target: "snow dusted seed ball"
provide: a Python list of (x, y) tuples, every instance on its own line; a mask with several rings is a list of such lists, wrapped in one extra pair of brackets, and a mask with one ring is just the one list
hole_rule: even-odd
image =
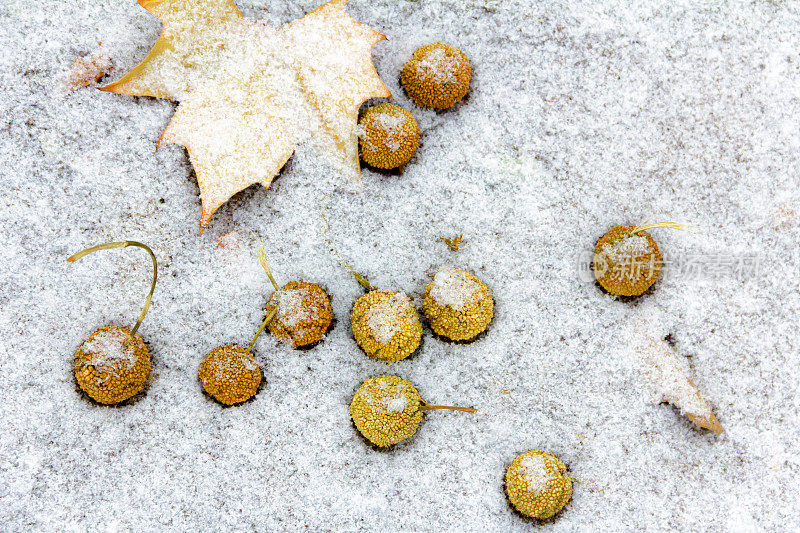
[(77, 349), (74, 360), (74, 373), (80, 388), (96, 401), (103, 404), (117, 404), (134, 396), (143, 390), (150, 374), (151, 364), (149, 351), (141, 337), (137, 335), (131, 335), (131, 331), (124, 327), (106, 326), (92, 333)]
[(527, 516), (539, 519), (546, 519), (556, 514), (564, 507), (571, 497), (572, 493), (572, 481), (566, 474), (566, 467), (562, 461), (550, 453), (539, 450), (533, 450), (519, 455), (508, 467), (505, 478), (506, 491), (509, 501), (518, 511)]
[(211, 396), (224, 405), (231, 405), (243, 402), (255, 395), (261, 380), (260, 367), (251, 353), (243, 347), (230, 344), (216, 348), (207, 354), (199, 369), (199, 376), (204, 389)]
[(660, 273), (662, 261), (661, 253), (656, 243), (647, 231), (641, 231), (631, 235), (634, 226), (616, 226), (610, 230), (597, 241), (593, 261), (593, 269), (598, 282), (610, 295), (637, 296), (642, 294), (653, 285)]
[(354, 396), (349, 408), (351, 416), (359, 432), (372, 443), (380, 447), (390, 446), (410, 437), (415, 433), (423, 417), (423, 411), (419, 409), (421, 401), (420, 396), (413, 384), (396, 376), (383, 375), (366, 379)]
[(438, 271), (431, 282), (426, 287), (423, 294), (423, 311), (434, 332), (450, 339), (459, 341), (472, 339), (485, 330), (493, 317), (493, 301), (492, 296), (486, 285), (472, 274), (456, 268), (445, 268)]
[(416, 105), (425, 108), (447, 109), (462, 99), (468, 93), (471, 76), (471, 67), (467, 56), (461, 51), (451, 45), (437, 42), (418, 48), (414, 53), (410, 61), (406, 63), (401, 73), (401, 82), (404, 88)]
[(416, 309), (410, 299), (404, 293), (391, 291), (373, 290), (363, 295), (355, 302), (351, 315), (351, 327), (356, 342), (369, 356), (388, 361), (397, 361), (408, 357), (420, 345), (422, 334), (422, 326)]
[(395, 104), (389, 103), (382, 103), (369, 109), (361, 118), (359, 122), (359, 135), (362, 159), (373, 167), (384, 169), (391, 169), (401, 166), (409, 161), (419, 145), (421, 132), (417, 122), (411, 113)]
[(316, 284), (304, 282), (289, 282), (279, 291), (275, 291), (266, 305), (266, 313), (270, 314), (277, 307), (277, 312), (274, 318), (268, 323), (268, 329), (273, 335), (293, 343), (295, 347), (305, 347), (319, 342), (324, 336), (331, 324), (333, 317), (330, 299), (326, 292)]

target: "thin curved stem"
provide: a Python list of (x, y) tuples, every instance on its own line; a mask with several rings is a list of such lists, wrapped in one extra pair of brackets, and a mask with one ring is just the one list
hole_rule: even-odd
[(114, 241), (96, 245), (81, 251), (69, 257), (66, 261), (73, 263), (85, 256), (100, 250), (122, 248), (133, 246), (141, 248), (147, 251), (152, 260), (153, 266), (153, 276), (150, 290), (138, 319), (131, 331), (131, 335), (135, 335), (137, 331), (148, 311), (157, 281), (157, 260), (152, 250), (146, 245), (140, 242), (134, 241)]
[(676, 222), (660, 222), (656, 223), (652, 223), (634, 227), (629, 234), (633, 235), (641, 231), (658, 228), (667, 228), (683, 230), (687, 230), (687, 224)]
[(418, 408), (423, 411), (434, 410), (455, 410), (465, 412), (473, 413), (477, 412), (477, 409), (469, 407), (451, 406), (446, 406), (432, 405), (428, 404), (425, 400), (421, 400), (423, 404)]
[(272, 284), (276, 292), (281, 290), (279, 286), (274, 278), (265, 253), (262, 246), (260, 244), (258, 252), (258, 257), (261, 264)]
[[(365, 277), (354, 270), (344, 258), (340, 255), (333, 242), (330, 236), (329, 226), (326, 215), (326, 208), (321, 209), (321, 215), (324, 225), (324, 234), (330, 249), (341, 263), (349, 270), (356, 280), (362, 287), (367, 292), (374, 290), (374, 289)], [(327, 194), (323, 196), (327, 198)]]
[(252, 351), (256, 341), (262, 332), (263, 332), (267, 325), (272, 319), (275, 315), (278, 309), (277, 305), (267, 316), (253, 338), (248, 347), (248, 351)]

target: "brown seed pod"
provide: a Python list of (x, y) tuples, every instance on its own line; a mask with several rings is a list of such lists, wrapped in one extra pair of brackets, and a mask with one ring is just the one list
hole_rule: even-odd
[(232, 405), (246, 401), (255, 395), (261, 382), (261, 373), (259, 365), (249, 350), (232, 344), (216, 348), (207, 354), (199, 368), (199, 377), (205, 391), (215, 399), (225, 405)]
[(406, 63), (401, 73), (401, 83), (408, 94), (415, 104), (424, 108), (447, 109), (459, 101), (468, 93), (471, 76), (471, 67), (467, 56), (460, 50), (448, 44), (438, 42), (418, 48), (413, 54), (411, 60)]
[(267, 315), (277, 309), (275, 316), (268, 324), (269, 331), (275, 336), (290, 342), (297, 348), (310, 346), (320, 341), (328, 330), (331, 324), (333, 316), (330, 299), (326, 292), (316, 284), (304, 282), (289, 282), (282, 289), (274, 291), (266, 306)]
[(467, 412), (476, 412), (473, 408), (446, 406), (431, 406), (422, 399), (413, 384), (397, 376), (382, 375), (366, 380), (356, 392), (350, 405), (349, 410), (354, 423), (361, 434), (376, 446), (385, 447), (398, 443), (414, 435), (423, 417), (425, 411), (437, 409), (449, 409)]
[(157, 261), (155, 255), (147, 245), (134, 241), (116, 241), (101, 244), (83, 250), (69, 257), (67, 261), (72, 263), (96, 251), (133, 246), (144, 249), (150, 255), (153, 266), (153, 276), (149, 293), (138, 319), (132, 330), (123, 327), (106, 326), (95, 331), (78, 348), (74, 357), (74, 374), (79, 387), (97, 402), (108, 405), (122, 402), (143, 391), (151, 370), (150, 353), (142, 338), (136, 334), (148, 311), (157, 281)]
[(92, 333), (77, 349), (74, 360), (74, 373), (80, 388), (96, 401), (103, 404), (116, 404), (124, 401), (141, 392), (144, 388), (151, 370), (150, 353), (141, 336), (133, 334), (128, 328), (113, 326), (105, 326)]
[(422, 326), (416, 309), (410, 299), (403, 292), (372, 290), (363, 295), (355, 302), (351, 315), (351, 327), (356, 342), (368, 355), (386, 361), (396, 361), (404, 359), (414, 352), (421, 342)]
[(634, 226), (616, 226), (610, 230), (597, 241), (593, 261), (593, 269), (598, 282), (610, 295), (637, 296), (643, 294), (657, 279), (661, 271), (662, 257), (659, 248), (649, 233), (643, 230), (633, 231), (638, 228)]
[(397, 105), (392, 103), (381, 103), (367, 110), (359, 121), (360, 132), (359, 137), (362, 159), (370, 166), (382, 169), (393, 169), (405, 164), (411, 159), (419, 145), (421, 133), (419, 125), (411, 113)]
[(456, 341), (471, 340), (486, 329), (493, 317), (493, 301), (491, 293), (483, 282), (468, 272), (455, 268), (445, 268), (438, 271), (431, 282), (426, 286), (423, 295), (423, 311), (433, 331), (437, 334)]
[(534, 450), (519, 455), (508, 468), (505, 476), (506, 494), (511, 504), (522, 514), (537, 519), (546, 519), (556, 514), (564, 507), (571, 497), (572, 493), (572, 481), (566, 473), (566, 467), (562, 461), (550, 453), (539, 450)]
[(331, 325), (333, 318), (332, 308), (329, 296), (319, 285), (305, 282), (291, 282), (280, 288), (273, 275), (265, 254), (262, 248), (258, 254), (260, 262), (275, 290), (266, 306), (266, 312), (269, 318), (266, 322), (269, 330), (272, 334), (284, 340), (292, 342), (296, 348), (308, 347), (322, 340)]

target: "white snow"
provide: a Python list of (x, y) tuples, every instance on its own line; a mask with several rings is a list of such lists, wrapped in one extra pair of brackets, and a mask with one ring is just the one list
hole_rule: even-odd
[(452, 267), (439, 270), (434, 277), (432, 285), (429, 294), (436, 302), (443, 306), (449, 306), (458, 312), (473, 302), (481, 290), (481, 286), (471, 278), (462, 270)]
[(123, 364), (125, 369), (131, 369), (137, 360), (136, 353), (132, 344), (125, 345), (124, 341), (129, 337), (123, 330), (113, 329), (99, 332), (92, 338), (83, 343), (83, 350), (91, 356), (84, 362), (93, 366), (100, 372), (109, 371), (119, 364)]
[(311, 290), (307, 287), (297, 287), (289, 289), (283, 289), (278, 292), (278, 309), (277, 313), (280, 322), (291, 329), (304, 321), (313, 320), (319, 313), (320, 309), (314, 305), (304, 305), (303, 300), (311, 298)]
[(375, 340), (384, 345), (389, 343), (395, 334), (413, 321), (414, 317), (413, 315), (414, 311), (413, 305), (407, 295), (401, 292), (397, 292), (370, 307), (366, 313), (366, 321), (367, 325), (370, 329)]
[(452, 57), (442, 48), (434, 48), (425, 54), (424, 57), (415, 64), (415, 69), (418, 75), (424, 79), (428, 79), (438, 84), (444, 84), (456, 82), (457, 65), (456, 58)]
[(548, 471), (544, 458), (540, 455), (531, 455), (523, 458), (521, 462), (523, 477), (527, 485), (527, 489), (534, 494), (540, 494), (547, 491), (551, 477)]
[(389, 413), (401, 412), (406, 408), (407, 404), (407, 400), (406, 396), (401, 393), (399, 393), (395, 396), (387, 399), (386, 406)]
[[(230, 530), (507, 531), (708, 531), (792, 529), (800, 515), (800, 341), (796, 332), (800, 316), (800, 128), (800, 10), (796, 2), (429, 0), (349, 0), (348, 13), (390, 38), (374, 46), (373, 61), (398, 103), (413, 112), (424, 134), (414, 161), (397, 176), (363, 170), (363, 192), (354, 192), (311, 151), (298, 150), (270, 189), (251, 186), (219, 209), (202, 238), (196, 233), (200, 207), (195, 175), (182, 147), (154, 147), (176, 108), (167, 100), (127, 97), (84, 88), (65, 95), (51, 91), (75, 61), (101, 45), (116, 67), (101, 83), (115, 79), (143, 59), (160, 32), (160, 23), (132, 0), (9, 0), (0, 4), (0, 297), (0, 520), (9, 530)], [(324, 204), (338, 252), (375, 286), (418, 297), (441, 265), (456, 264), (488, 283), (496, 302), (490, 333), (470, 345), (443, 343), (425, 329), (422, 348), (412, 358), (389, 364), (364, 356), (349, 332), (349, 313), (362, 288), (329, 250), (320, 214)], [(254, 253), (262, 240), (276, 279), (319, 282), (331, 296), (336, 325), (318, 347), (300, 352), (264, 332), (253, 351), (266, 379), (254, 401), (225, 409), (203, 395), (197, 367), (211, 348), (231, 342), (246, 346), (262, 321), (272, 289)], [(153, 370), (145, 396), (119, 409), (93, 405), (76, 392), (72, 370), (74, 351), (93, 331), (106, 324), (133, 325), (149, 288), (151, 268), (146, 252), (132, 248), (99, 252), (70, 265), (64, 259), (86, 246), (123, 237), (150, 243), (159, 259), (159, 285), (140, 333), (152, 352)], [(578, 261), (610, 227), (647, 220), (692, 221), (698, 233), (653, 229), (666, 263), (653, 293), (632, 302), (618, 301), (577, 277)], [(650, 403), (619, 329), (629, 318), (649, 313), (657, 315), (657, 334), (689, 361), (694, 381), (726, 430), (721, 436), (697, 428), (675, 408)], [(430, 404), (475, 406), (480, 414), (429, 412), (416, 435), (387, 452), (375, 452), (357, 435), (346, 407), (364, 379), (389, 372), (410, 380)], [(544, 449), (563, 459), (579, 482), (564, 513), (535, 527), (512, 512), (503, 493), (503, 472), (519, 452)], [(447, 112), (416, 109), (398, 85), (399, 71), (417, 47), (440, 40), (464, 50), (475, 68), (469, 98)], [(313, 0), (242, 0), (244, 14), (277, 27), (317, 7)], [(762, 268), (741, 278), (724, 262), (748, 254), (758, 257)], [(466, 246), (456, 253), (436, 238), (462, 234)], [(219, 248), (218, 237), (236, 230), (239, 246)], [(687, 268), (690, 262), (717, 265), (720, 276)]]

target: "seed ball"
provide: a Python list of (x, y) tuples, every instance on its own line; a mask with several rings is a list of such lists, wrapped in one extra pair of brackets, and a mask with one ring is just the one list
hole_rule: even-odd
[(380, 447), (390, 446), (411, 437), (416, 431), (423, 417), (423, 411), (419, 409), (421, 401), (420, 395), (412, 383), (397, 376), (383, 375), (366, 379), (354, 396), (349, 408), (351, 416), (359, 432), (372, 443)]
[(381, 103), (369, 109), (359, 120), (360, 133), (359, 137), (362, 159), (372, 167), (383, 169), (391, 169), (396, 168), (408, 162), (416, 151), (419, 145), (421, 133), (419, 125), (411, 113), (395, 104), (389, 103)]
[(132, 335), (130, 330), (124, 327), (106, 326), (92, 333), (77, 349), (74, 359), (74, 373), (80, 388), (97, 402), (108, 405), (120, 403), (143, 391), (151, 370), (151, 363), (149, 351), (140, 335)]
[(546, 519), (556, 514), (564, 507), (571, 497), (572, 493), (572, 481), (566, 473), (566, 466), (562, 461), (550, 453), (539, 450), (534, 450), (519, 455), (507, 469), (505, 477), (506, 493), (511, 504), (522, 514), (537, 519)]
[(231, 405), (243, 402), (255, 395), (262, 379), (260, 368), (252, 354), (244, 348), (230, 344), (218, 347), (208, 353), (199, 368), (199, 377), (205, 391), (215, 399), (225, 405)]
[(635, 226), (616, 226), (610, 230), (597, 241), (593, 261), (593, 269), (598, 282), (609, 294), (625, 296), (639, 296), (652, 286), (660, 274), (662, 261), (660, 250), (650, 234), (646, 230), (631, 234)]
[(411, 60), (406, 63), (401, 73), (401, 83), (408, 94), (416, 105), (425, 108), (445, 109), (449, 108), (462, 99), (468, 93), (471, 76), (471, 67), (467, 56), (460, 50), (448, 44), (438, 42), (418, 48), (413, 54)]
[(486, 329), (493, 317), (493, 301), (492, 296), (486, 285), (471, 273), (455, 268), (445, 268), (438, 271), (431, 282), (426, 286), (423, 295), (423, 312), (435, 333), (456, 341), (471, 340)]
[(374, 290), (363, 295), (355, 302), (351, 315), (351, 327), (356, 342), (368, 355), (386, 361), (396, 361), (404, 359), (414, 352), (421, 342), (422, 326), (416, 309), (410, 299), (402, 292)]
[(304, 282), (289, 282), (279, 291), (273, 293), (266, 306), (267, 315), (273, 312), (277, 304), (277, 311), (274, 317), (268, 324), (269, 331), (277, 337), (292, 343), (297, 348), (313, 345), (321, 340), (330, 327), (333, 317), (330, 299), (326, 292), (316, 284)]

